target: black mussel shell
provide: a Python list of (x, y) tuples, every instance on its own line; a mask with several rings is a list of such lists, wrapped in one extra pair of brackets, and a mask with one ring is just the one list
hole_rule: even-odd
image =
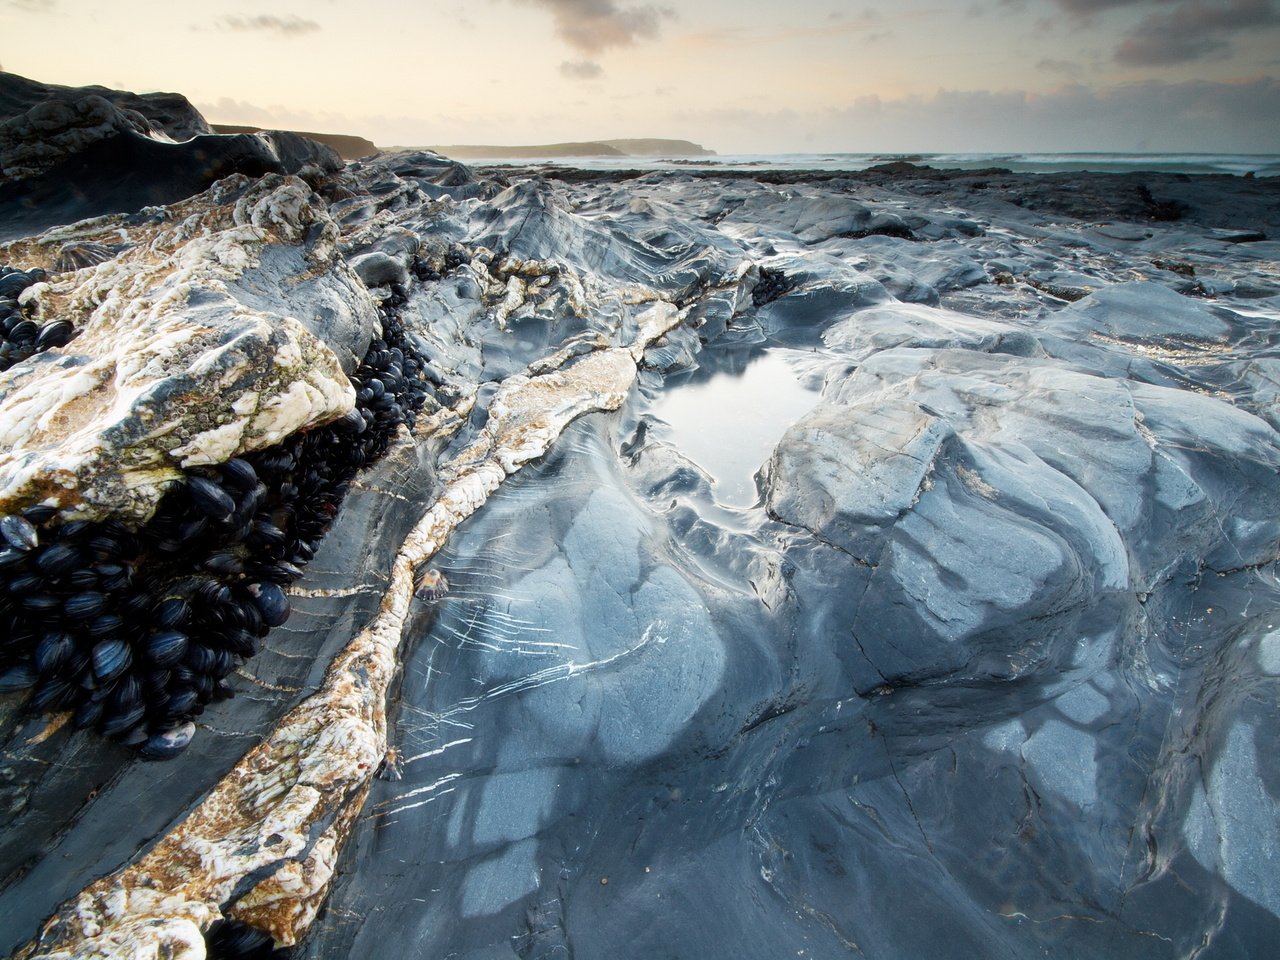
[(214, 580), (202, 580), (196, 588), (196, 597), (210, 606), (217, 606), (230, 602), (232, 595), (230, 588), (226, 585)]
[(93, 647), (92, 655), (93, 672), (98, 681), (106, 683), (122, 674), (133, 663), (129, 644), (119, 639), (104, 640)]
[(38, 711), (54, 711), (68, 708), (79, 699), (80, 692), (77, 686), (62, 679), (54, 677), (43, 679), (32, 698), (31, 704), (32, 708)]
[(215, 652), (208, 647), (201, 644), (189, 644), (187, 652), (183, 661), (198, 674), (209, 674), (215, 669), (217, 662)]
[(74, 725), (77, 729), (84, 729), (98, 725), (104, 710), (102, 701), (88, 700), (81, 703), (76, 709), (73, 721)]
[(119, 556), (123, 546), (119, 538), (104, 533), (89, 540), (87, 547), (94, 559), (101, 561), (115, 558)]
[(39, 538), (38, 533), (32, 522), (22, 516), (12, 515), (0, 516), (0, 534), (9, 544), (13, 548), (20, 551), (29, 551), (38, 546)]
[(212, 553), (205, 558), (203, 565), (206, 569), (218, 574), (227, 575), (235, 575), (243, 572), (244, 566), (242, 558), (234, 552), (229, 550), (220, 550)]
[(36, 646), (33, 655), (33, 662), (38, 672), (43, 675), (47, 675), (72, 659), (76, 647), (74, 637), (66, 633), (50, 633), (44, 635)]
[(254, 545), (269, 549), (273, 549), (284, 546), (286, 540), (286, 536), (283, 531), (267, 520), (258, 520), (253, 523), (250, 539)]
[(79, 690), (77, 686), (57, 677), (47, 677), (40, 683), (31, 699), (32, 708), (38, 710), (65, 710), (79, 699)]
[(296, 456), (288, 449), (277, 449), (257, 455), (258, 469), (264, 471), (272, 473), (284, 473), (293, 469), (296, 464)]
[(241, 615), (238, 625), (256, 637), (263, 637), (269, 632), (270, 628), (264, 621), (258, 608), (250, 599), (236, 605)]
[(238, 498), (236, 515), (246, 523), (250, 522), (254, 514), (268, 495), (268, 491), (265, 485), (257, 482), (250, 490), (246, 491)]
[(142, 688), (135, 674), (127, 674), (116, 683), (106, 702), (108, 710), (115, 713), (123, 713), (131, 710), (142, 700)]
[(127, 739), (128, 732), (142, 721), (145, 715), (145, 705), (139, 703), (131, 708), (126, 712), (112, 715), (109, 711), (104, 712), (104, 719), (100, 727), (101, 732), (108, 737)]
[(145, 760), (166, 760), (175, 757), (186, 749), (195, 734), (194, 722), (188, 721), (171, 729), (154, 734), (144, 743), (139, 752), (140, 757)]
[(269, 960), (273, 956), (274, 942), (270, 935), (264, 932), (239, 921), (223, 919), (212, 925), (206, 935), (207, 948), (209, 960)]
[(8, 338), (12, 341), (17, 342), (33, 342), (37, 339), (40, 328), (33, 320), (24, 320), (13, 326), (9, 332)]
[(86, 591), (75, 595), (67, 599), (62, 607), (67, 618), (73, 620), (83, 620), (93, 618), (101, 614), (106, 607), (107, 601), (103, 594), (92, 591)]
[(232, 458), (220, 466), (223, 479), (230, 485), (244, 491), (252, 491), (258, 484), (258, 476), (252, 465), (245, 460), (238, 458)]
[(222, 636), (228, 650), (240, 656), (247, 658), (256, 655), (258, 651), (258, 645), (255, 637), (249, 630), (234, 628), (223, 632)]
[[(165, 759), (182, 751), (195, 729), (189, 721), (214, 700), (232, 696), (231, 672), (257, 651), (260, 639), (291, 615), (287, 587), (301, 575), (339, 509), (355, 469), (382, 456), (400, 424), (410, 424), (432, 391), (395, 315), (383, 309), (383, 339), (373, 342), (353, 380), (365, 403), (337, 422), (290, 438), (270, 451), (259, 451), (196, 470), (170, 492), (151, 519), (135, 530), (121, 521), (59, 523), (56, 507), (39, 506), (0, 520), (0, 639), (8, 636), (7, 682), (36, 686), (32, 701), (44, 706), (77, 707), (76, 725), (94, 727), (123, 743), (138, 745), (144, 759)], [(0, 334), (17, 330), (31, 342), (0, 344), (0, 367), (76, 336), (74, 326), (57, 317), (33, 326), (12, 303), (0, 302)], [(251, 930), (250, 940), (272, 950), (270, 939)]]
[(216, 483), (199, 476), (189, 476), (186, 481), (193, 503), (202, 513), (215, 520), (225, 520), (231, 516), (236, 506), (234, 499)]
[(237, 524), (239, 518), (250, 511), (239, 510), (227, 524), (236, 524), (235, 526), (225, 532), (224, 537), (225, 542), (230, 545), (242, 542), (252, 532), (252, 521), (248, 520)]
[(248, 589), (253, 601), (265, 624), (270, 627), (278, 626), (286, 622), (290, 615), (291, 609), (289, 600), (281, 587), (276, 583), (269, 581), (251, 585)]
[(36, 340), (36, 346), (39, 351), (64, 346), (72, 337), (75, 331), (73, 324), (65, 320), (56, 320), (45, 324), (40, 330)]
[(111, 612), (98, 616), (87, 624), (86, 631), (91, 637), (106, 637), (117, 633), (123, 625), (123, 619), (118, 615)]
[(0, 674), (0, 694), (13, 692), (34, 686), (39, 681), (39, 675), (30, 663), (21, 663)]
[(274, 563), (265, 565), (261, 568), (260, 573), (265, 579), (280, 585), (287, 585), (302, 577), (302, 571), (295, 565), (286, 561), (279, 561)]
[(71, 572), (66, 578), (65, 582), (76, 589), (82, 591), (91, 590), (99, 585), (97, 572), (90, 568), (81, 568)]
[(24, 610), (36, 614), (49, 614), (64, 606), (61, 598), (48, 594), (33, 594), (22, 597), (22, 606)]
[(335, 426), (347, 431), (353, 432), (358, 435), (364, 433), (367, 428), (367, 424), (359, 409), (353, 409), (335, 422)]
[(129, 569), (122, 565), (114, 563), (102, 563), (95, 568), (103, 587), (109, 591), (118, 591), (129, 584), (131, 577)]
[(146, 675), (144, 682), (144, 688), (153, 699), (163, 697), (173, 676), (173, 672), (166, 669), (154, 669)]
[(93, 528), (94, 524), (90, 521), (84, 520), (75, 520), (66, 522), (56, 532), (58, 539), (62, 541), (68, 541), (78, 539)]
[(25, 596), (41, 589), (44, 585), (44, 578), (37, 573), (20, 573), (8, 581), (8, 591), (17, 596)]
[(198, 516), (185, 521), (178, 525), (177, 533), (179, 539), (183, 542), (189, 541), (194, 539), (202, 533), (209, 526), (209, 519), (205, 516)]
[(155, 624), (161, 628), (170, 629), (184, 624), (188, 618), (190, 609), (186, 600), (179, 597), (167, 597), (154, 608), (152, 618)]
[(0, 297), (9, 298), (15, 298), (33, 282), (25, 272), (19, 271), (0, 276)]
[(217, 648), (212, 650), (213, 658), (213, 668), (208, 672), (211, 677), (220, 678), (230, 673), (240, 662), (232, 651), (224, 648)]
[(205, 674), (197, 674), (194, 682), (202, 704), (206, 703), (212, 699), (214, 687), (214, 679)]
[(79, 682), (87, 678), (92, 684), (93, 678), (91, 653), (77, 644), (67, 660), (58, 671), (62, 676), (75, 679)]
[(36, 505), (22, 510), (22, 516), (32, 524), (39, 525), (47, 522), (55, 517), (57, 513), (57, 508), (52, 506), (44, 505)]
[(188, 637), (184, 634), (170, 629), (152, 634), (146, 641), (146, 650), (148, 658), (154, 665), (162, 667), (171, 666), (181, 661), (186, 654), (188, 646)]
[(198, 693), (194, 688), (186, 687), (177, 689), (171, 693), (170, 698), (165, 714), (169, 717), (180, 717), (189, 714), (196, 706), (198, 702)]
[(67, 543), (61, 542), (49, 545), (40, 552), (36, 560), (36, 567), (45, 574), (56, 575), (69, 573), (79, 567), (83, 560), (81, 553), (77, 548)]

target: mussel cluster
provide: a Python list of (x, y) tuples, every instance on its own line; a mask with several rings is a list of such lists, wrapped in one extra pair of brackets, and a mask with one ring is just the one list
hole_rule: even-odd
[(227, 676), (257, 651), (261, 639), (290, 615), (285, 588), (299, 577), (333, 519), (356, 471), (386, 453), (401, 422), (411, 426), (431, 390), (421, 377), (422, 366), (392, 308), (383, 312), (383, 332), (352, 377), (357, 391), (357, 408), (336, 422), (296, 434), (276, 447), (247, 454), (215, 467), (193, 469), (162, 500), (150, 521), (135, 529), (118, 520), (57, 522), (54, 509), (43, 505), (0, 518), (0, 693), (34, 687), (29, 703), (34, 711), (73, 711), (74, 724), (140, 749), (146, 759), (162, 759), (179, 754), (195, 732), (191, 721), (209, 702), (233, 695)]
[(0, 264), (0, 372), (43, 350), (64, 345), (75, 335), (75, 328), (68, 320), (54, 319), (41, 323), (26, 317), (18, 304), (19, 295), (29, 287), (44, 280), (47, 276), (44, 270), (37, 268), (25, 271)]
[(758, 308), (774, 301), (791, 291), (796, 285), (796, 281), (782, 271), (762, 266), (759, 271), (759, 279), (752, 291), (752, 300), (753, 306)]
[(459, 244), (452, 244), (441, 257), (435, 257), (425, 258), (421, 256), (415, 257), (410, 269), (416, 279), (423, 282), (440, 280), (458, 267), (471, 261), (471, 257), (463, 246)]

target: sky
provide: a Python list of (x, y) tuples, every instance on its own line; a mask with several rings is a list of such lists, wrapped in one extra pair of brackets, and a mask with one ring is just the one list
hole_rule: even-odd
[(692, 139), (723, 154), (797, 152), (1025, 152), (1112, 151), (1280, 153), (1280, 0), (695, 0), (306, 0), (0, 0), (0, 68), (43, 82), (183, 93), (213, 122), (361, 135), (380, 145), (528, 144), (629, 137)]

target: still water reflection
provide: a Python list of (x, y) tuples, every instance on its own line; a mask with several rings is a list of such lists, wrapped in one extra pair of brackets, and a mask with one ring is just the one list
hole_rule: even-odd
[(781, 348), (761, 352), (740, 372), (712, 374), (711, 378), (669, 388), (658, 397), (652, 412), (671, 427), (663, 435), (713, 477), (716, 501), (727, 507), (749, 507), (758, 499), (753, 476), (769, 455), (786, 429), (817, 403), (819, 394), (801, 383), (794, 358), (801, 355)]

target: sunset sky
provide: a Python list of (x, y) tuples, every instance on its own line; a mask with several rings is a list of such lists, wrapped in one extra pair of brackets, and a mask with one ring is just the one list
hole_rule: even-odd
[(0, 67), (42, 82), (184, 92), (211, 121), (359, 134), (383, 146), (462, 143), (520, 144), (623, 137), (673, 137), (694, 140), (723, 153), (809, 151), (1137, 151), (1280, 152), (1280, 0), (856, 0), (660, 0), (656, 4), (609, 0), (271, 0), (218, 2), (177, 0), (0, 0)]

